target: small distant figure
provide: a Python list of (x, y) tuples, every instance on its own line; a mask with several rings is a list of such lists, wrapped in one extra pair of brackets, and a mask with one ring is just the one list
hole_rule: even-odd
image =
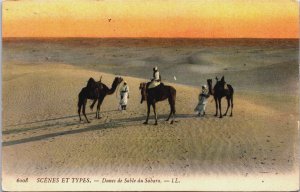
[(210, 96), (208, 92), (207, 86), (205, 85), (203, 85), (201, 91), (201, 93), (199, 95), (199, 100), (198, 104), (194, 110), (194, 111), (198, 113), (197, 115), (199, 116), (203, 116), (205, 115), (205, 111), (207, 102), (207, 98)]
[(129, 97), (129, 87), (126, 81), (124, 81), (124, 82), (120, 89), (120, 108), (118, 109), (122, 110), (126, 110)]

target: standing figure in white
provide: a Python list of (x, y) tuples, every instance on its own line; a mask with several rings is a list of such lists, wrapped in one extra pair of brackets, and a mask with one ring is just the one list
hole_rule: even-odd
[(120, 110), (126, 110), (127, 105), (129, 97), (129, 87), (126, 81), (124, 81), (124, 82), (120, 89)]
[(203, 116), (205, 115), (205, 111), (207, 103), (207, 99), (210, 95), (209, 96), (208, 90), (206, 85), (203, 85), (202, 88), (200, 95), (199, 93), (199, 97), (198, 100), (199, 98), (198, 104), (194, 110), (194, 111), (198, 113), (198, 116)]

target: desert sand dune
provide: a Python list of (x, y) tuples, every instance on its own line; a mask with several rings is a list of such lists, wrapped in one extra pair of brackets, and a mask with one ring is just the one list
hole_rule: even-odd
[[(298, 95), (298, 61), (299, 43), (297, 39), (283, 39), (279, 40), (271, 39), (159, 39), (86, 39), (82, 38), (68, 39), (20, 39), (4, 39), (4, 51), (3, 64), (7, 65), (12, 62), (18, 64), (40, 64), (63, 63), (69, 64), (83, 68), (103, 72), (147, 79), (151, 79), (151, 71), (153, 66), (158, 66), (163, 75), (163, 80), (187, 85), (200, 86), (201, 83), (205, 83), (208, 78), (224, 75), (226, 80), (235, 86), (236, 90), (248, 91), (273, 92), (277, 92), (283, 90), (289, 94)], [(173, 79), (176, 75), (176, 81)]]
[[(177, 121), (173, 126), (164, 121), (169, 112), (168, 102), (160, 102), (157, 107), (159, 118), (159, 126), (154, 126), (153, 112), (148, 126), (142, 124), (146, 117), (146, 103), (140, 104), (139, 83), (147, 80), (124, 76), (130, 87), (130, 98), (127, 112), (118, 111), (118, 95), (114, 94), (106, 97), (101, 108), (101, 119), (95, 119), (95, 113), (87, 109), (91, 123), (80, 122), (77, 113), (77, 99), (79, 91), (85, 86), (89, 76), (97, 79), (102, 75), (102, 81), (110, 87), (115, 75), (80, 68), (60, 63), (51, 63), (39, 65), (21, 64), (11, 62), (3, 68), (3, 170), (4, 186), (9, 189), (14, 178), (23, 176), (44, 177), (73, 176), (110, 177), (124, 175), (128, 177), (139, 175), (154, 177), (161, 175), (167, 178), (171, 176), (181, 178), (181, 182), (186, 182), (187, 188), (194, 189), (188, 182), (194, 181), (200, 184), (197, 189), (238, 189), (242, 190), (251, 189), (292, 189), (297, 187), (298, 149), (298, 132), (297, 128), (298, 112), (298, 96), (269, 93), (260, 93), (253, 91), (236, 91), (234, 98), (234, 106), (233, 117), (225, 117), (221, 119), (212, 116), (215, 112), (214, 103), (209, 102), (207, 109), (207, 115), (203, 118), (196, 117), (193, 110), (197, 102), (199, 88), (176, 84), (172, 84), (177, 90), (176, 110), (177, 114)], [(149, 189), (182, 189), (175, 186), (158, 186), (148, 185)], [(78, 185), (76, 189), (88, 189)], [(230, 185), (229, 183), (238, 181), (238, 184)], [(223, 112), (226, 106), (224, 99), (223, 104)], [(125, 186), (116, 189), (129, 189)], [(219, 181), (219, 185), (215, 185), (215, 181)], [(34, 189), (42, 189), (42, 185)]]

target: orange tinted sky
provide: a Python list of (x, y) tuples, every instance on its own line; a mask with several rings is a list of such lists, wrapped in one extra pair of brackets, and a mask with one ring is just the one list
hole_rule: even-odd
[(216, 37), (227, 38), (241, 38), (245, 37), (256, 38), (299, 38), (298, 21), (298, 5), (297, 1), (289, 0), (190, 0), (186, 1), (182, 0), (76, 0), (8, 0), (3, 3), (3, 36), (6, 37), (195, 37), (212, 38)]

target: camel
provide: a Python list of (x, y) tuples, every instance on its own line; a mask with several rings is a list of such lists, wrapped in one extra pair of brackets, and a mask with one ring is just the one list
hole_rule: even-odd
[(101, 81), (97, 82), (92, 78), (89, 79), (86, 87), (83, 88), (80, 92), (78, 96), (78, 113), (80, 121), (82, 121), (80, 114), (81, 113), (81, 109), (82, 107), (82, 112), (87, 122), (90, 123), (85, 113), (86, 104), (88, 99), (93, 100), (93, 102), (91, 106), (90, 105), (91, 110), (97, 101), (98, 101), (97, 105), (96, 118), (100, 119), (100, 107), (105, 97), (105, 96), (110, 95), (114, 93), (117, 87), (123, 80), (121, 77), (116, 77), (113, 82), (110, 90), (105, 84), (101, 83)]
[(166, 121), (170, 121), (169, 120), (172, 115), (172, 119), (171, 123), (172, 125), (175, 121), (175, 106), (176, 94), (176, 90), (174, 87), (170, 86), (166, 86), (162, 83), (156, 87), (149, 89), (147, 89), (149, 83), (141, 83), (139, 88), (141, 91), (141, 99), (140, 103), (143, 103), (144, 100), (148, 101), (147, 102), (147, 116), (146, 120), (143, 124), (148, 124), (149, 115), (150, 113), (150, 106), (152, 106), (155, 117), (155, 125), (158, 125), (157, 120), (156, 105), (155, 107), (156, 102), (162, 101), (168, 99), (168, 100), (170, 107), (170, 113)]
[[(216, 78), (217, 82), (213, 88), (212, 87), (212, 79), (208, 79), (207, 82), (207, 83), (209, 87), (209, 94), (213, 95), (214, 97), (216, 108), (216, 112), (215, 116), (218, 116), (218, 108), (220, 112), (220, 113), (219, 117), (221, 118), (224, 116), (226, 116), (230, 105), (231, 105), (231, 112), (230, 116), (233, 116), (232, 112), (233, 106), (233, 98), (234, 90), (232, 86), (230, 85), (225, 83), (224, 76), (223, 76), (221, 80), (219, 82), (218, 78)], [(221, 108), (221, 101), (223, 97), (226, 97), (227, 103), (227, 108), (226, 112), (225, 112), (222, 117)], [(226, 90), (225, 88), (225, 84), (226, 84), (227, 88)]]

